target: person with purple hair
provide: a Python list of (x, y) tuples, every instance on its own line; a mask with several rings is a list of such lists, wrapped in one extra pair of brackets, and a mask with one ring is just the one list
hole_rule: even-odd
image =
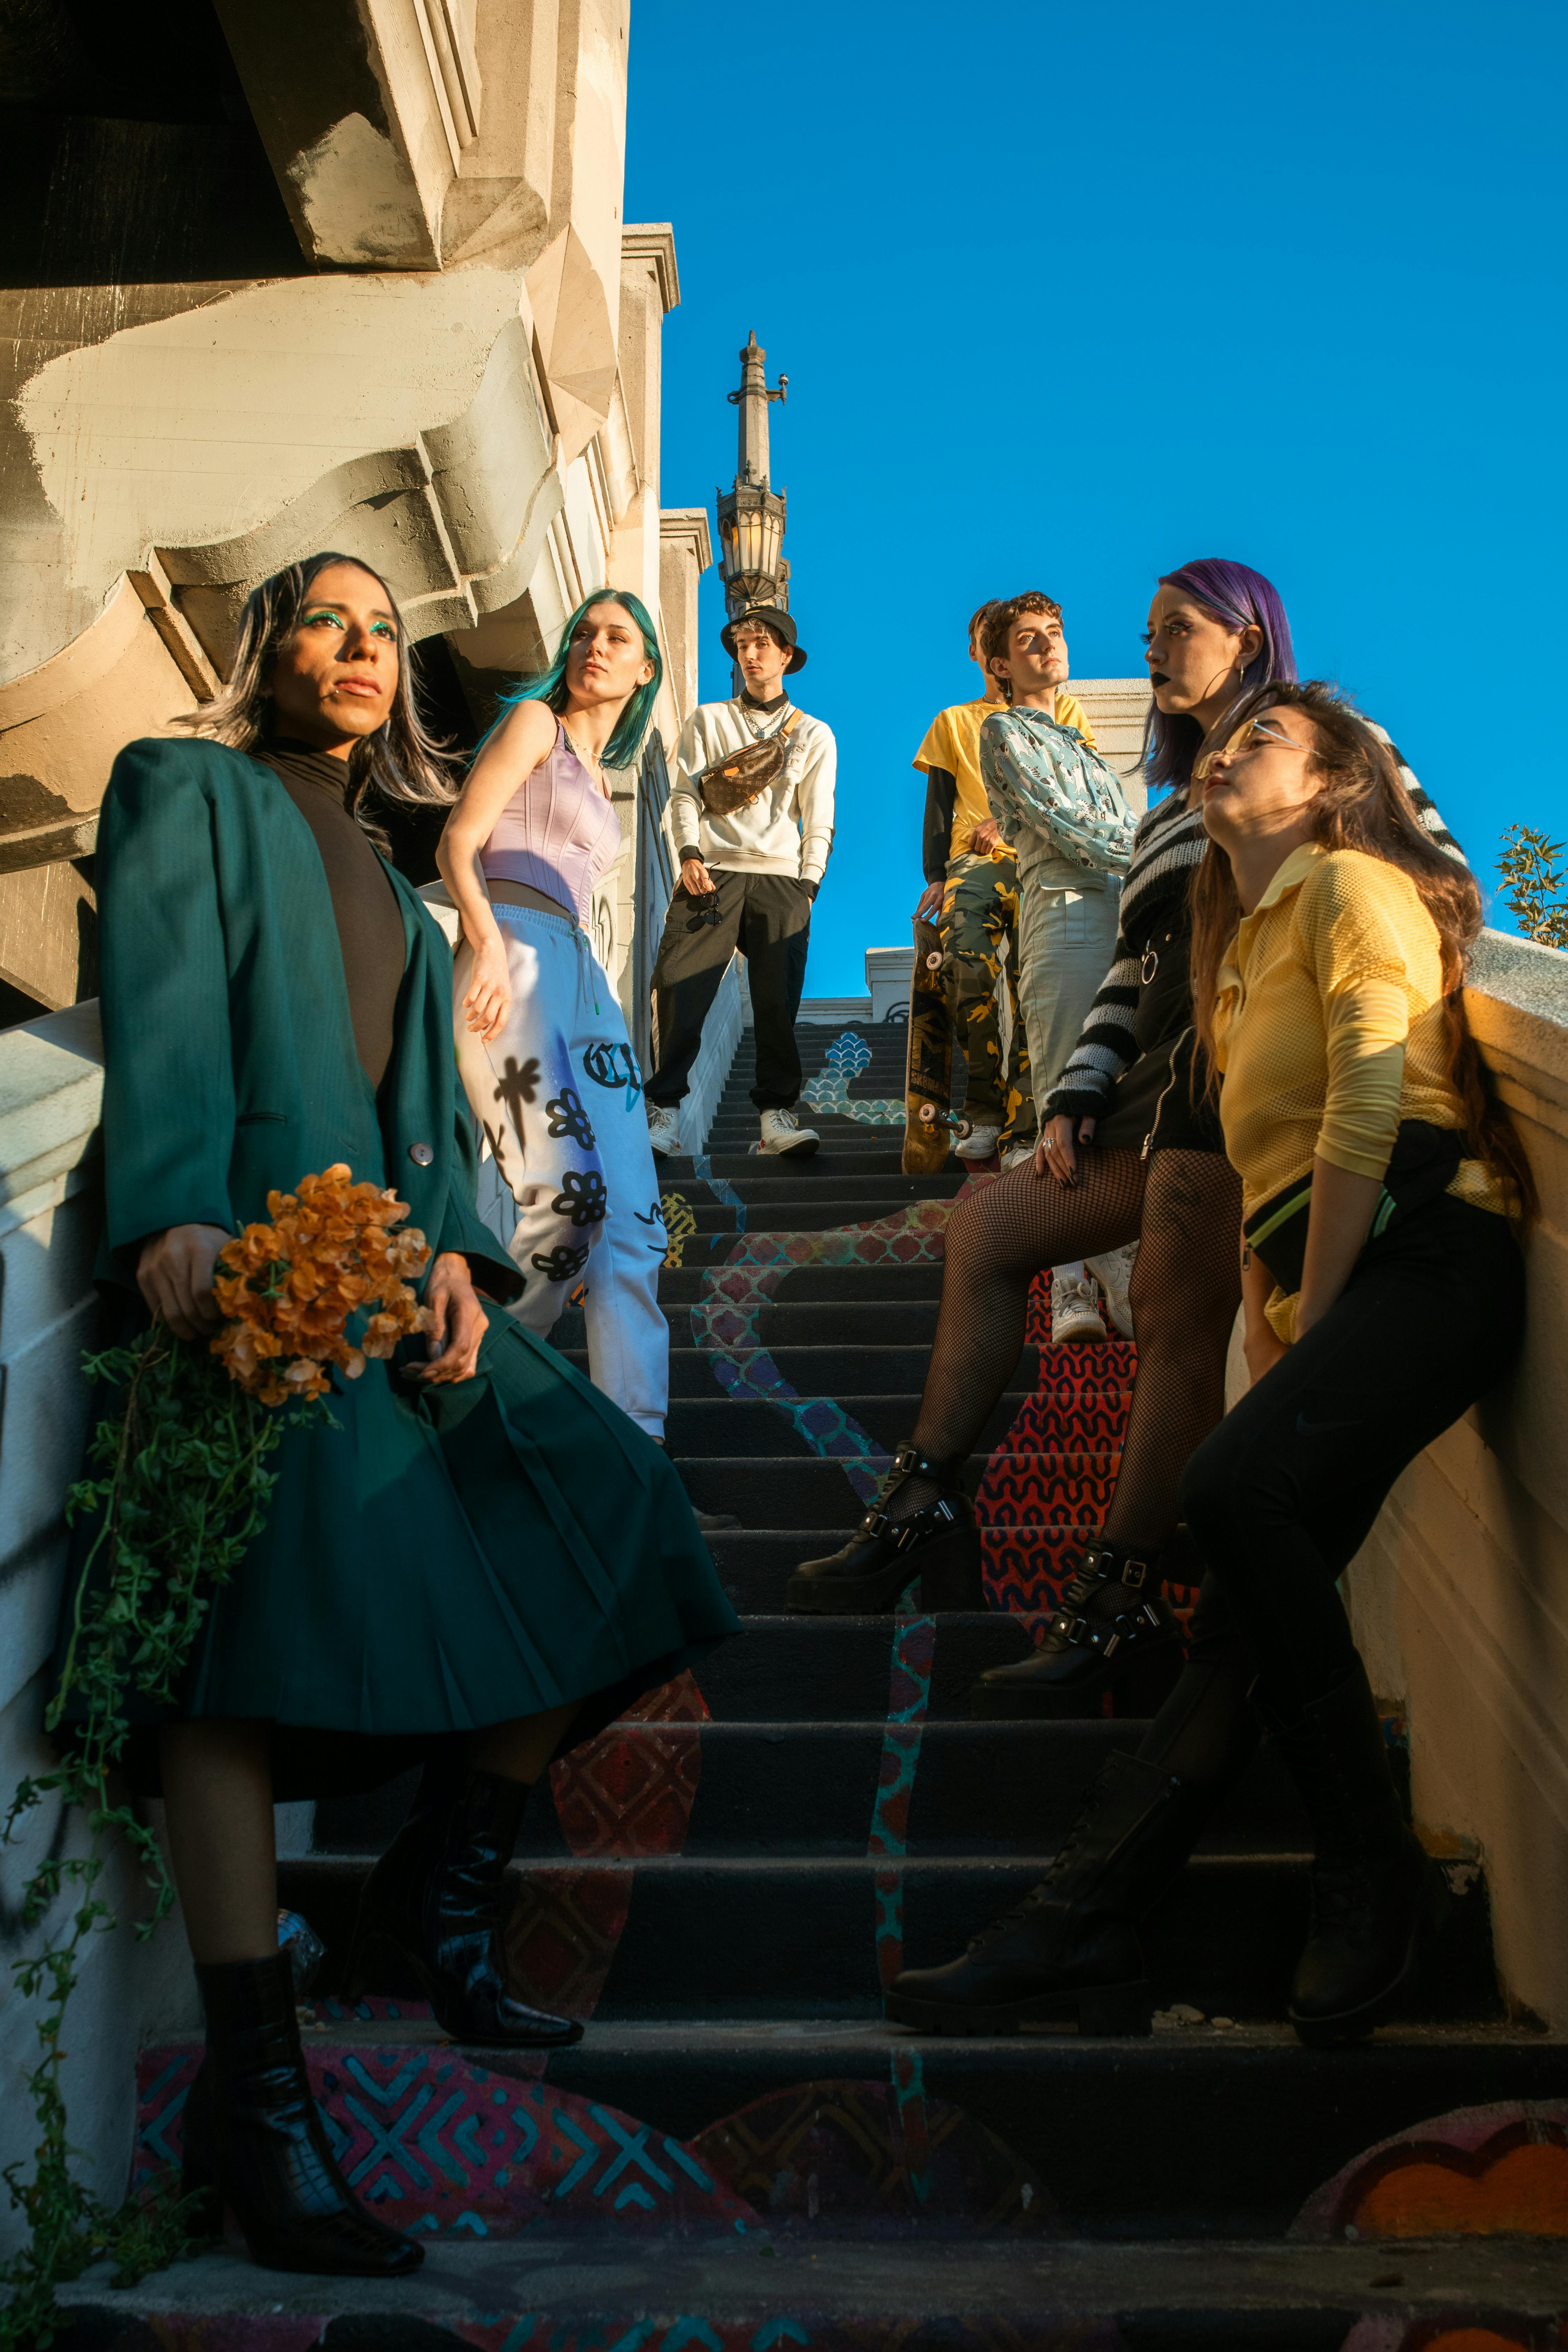
[[(852, 1543), (792, 1579), (791, 1605), (892, 1608), (900, 1591), (949, 1553), (974, 1546), (958, 1473), (1018, 1362), (1030, 1285), (1043, 1268), (1141, 1242), (1130, 1293), (1140, 1356), (1121, 1464), (1102, 1529), (1085, 1549), (1043, 1643), (1021, 1662), (984, 1673), (971, 1696), (971, 1713), (986, 1719), (1098, 1715), (1104, 1694), (1147, 1667), (1168, 1692), (1138, 1751), (1108, 1762), (1042, 1885), (945, 1967), (903, 1970), (885, 1998), (889, 2020), (928, 2029), (992, 2032), (1074, 2014), (1083, 2031), (1148, 2032), (1149, 2011), (1136, 1924), (1170, 1885), (1217, 1801), (1250, 1756), (1258, 1733), (1235, 1643), (1206, 1641), (1199, 1610), (1182, 1664), (1180, 1629), (1160, 1589), (1165, 1580), (1198, 1583), (1203, 1568), (1178, 1517), (1180, 1480), (1188, 1459), (1222, 1417), (1226, 1352), (1240, 1296), (1240, 1194), (1195, 1045), (1189, 963), (1191, 886), (1206, 846), (1201, 810), (1188, 796), (1194, 757), (1253, 688), (1297, 677), (1289, 621), (1274, 585), (1243, 564), (1206, 558), (1162, 577), (1147, 619), (1146, 653), (1152, 695), (1143, 753), (1149, 788), (1169, 791), (1140, 821), (1123, 887), (1114, 960), (1058, 1082), (1041, 1100), (1042, 1137), (1035, 1160), (956, 1204), (946, 1230), (944, 1291), (917, 1424)], [(1461, 854), (1402, 761), (1402, 779), (1438, 846)], [(795, 1598), (805, 1573), (826, 1591)]]

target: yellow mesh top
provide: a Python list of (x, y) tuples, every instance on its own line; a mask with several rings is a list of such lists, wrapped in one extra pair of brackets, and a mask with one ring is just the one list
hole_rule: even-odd
[[(1220, 1108), (1227, 1154), (1243, 1179), (1245, 1214), (1309, 1171), (1314, 1158), (1381, 1180), (1401, 1121), (1413, 1119), (1452, 1129), (1463, 1125), (1461, 1103), (1450, 1081), (1438, 933), (1412, 880), (1398, 868), (1363, 853), (1308, 844), (1286, 859), (1254, 913), (1243, 920), (1221, 967), (1216, 1008), (1217, 1061), (1224, 1076)], [(1448, 1191), (1481, 1208), (1502, 1213), (1507, 1206), (1501, 1180), (1489, 1163), (1463, 1160)]]

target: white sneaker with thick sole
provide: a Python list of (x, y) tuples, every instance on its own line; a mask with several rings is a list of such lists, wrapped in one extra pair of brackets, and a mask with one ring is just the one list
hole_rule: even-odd
[(1036, 1155), (1036, 1141), (1032, 1139), (1014, 1145), (1003, 1155), (1001, 1161), (1002, 1172), (1009, 1172), (1015, 1169), (1033, 1162)]
[(1084, 1262), (1087, 1271), (1097, 1279), (1104, 1294), (1107, 1311), (1117, 1330), (1123, 1339), (1131, 1340), (1135, 1337), (1129, 1297), (1129, 1286), (1139, 1245), (1134, 1242)]
[(658, 1157), (677, 1155), (679, 1150), (679, 1108), (646, 1103), (649, 1140), (652, 1151)]
[(998, 1126), (974, 1125), (968, 1136), (958, 1141), (954, 1148), (956, 1156), (962, 1160), (972, 1161), (984, 1161), (993, 1156), (1000, 1131)]
[(797, 1153), (807, 1156), (818, 1149), (820, 1139), (816, 1130), (801, 1127), (794, 1110), (768, 1109), (761, 1113), (760, 1153), (777, 1156)]
[(1105, 1325), (1097, 1307), (1095, 1289), (1080, 1262), (1053, 1269), (1051, 1291), (1052, 1313), (1052, 1340), (1055, 1345), (1103, 1341), (1107, 1336)]

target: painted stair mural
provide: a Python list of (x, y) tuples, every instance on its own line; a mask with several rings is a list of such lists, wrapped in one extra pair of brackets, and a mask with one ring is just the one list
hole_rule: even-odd
[[(526, 1822), (508, 1949), (520, 1990), (592, 2021), (580, 2046), (547, 2055), (454, 2047), (395, 1983), (349, 2011), (335, 1992), (361, 1880), (402, 1815), (407, 1787), (319, 1808), (313, 1853), (286, 1866), (284, 1892), (328, 1947), (306, 2033), (311, 2074), (344, 2168), (362, 2197), (429, 2243), (419, 2275), (386, 2288), (261, 2273), (236, 2247), (210, 2252), (123, 2294), (84, 2279), (67, 2352), (298, 2352), (310, 2346), (529, 2352), (771, 2352), (777, 2347), (1182, 2352), (1224, 2344), (1255, 2352), (1475, 2352), (1568, 2344), (1568, 2050), (1502, 2014), (1492, 1971), (1484, 1883), (1472, 1864), (1455, 1866), (1456, 1921), (1419, 2014), (1352, 2052), (1306, 2053), (1281, 2022), (1283, 1991), (1307, 1919), (1302, 1823), (1265, 1750), (1149, 1935), (1161, 2013), (1150, 2040), (921, 2040), (881, 2025), (879, 1989), (903, 1962), (938, 1959), (1036, 1881), (1105, 1753), (1139, 1735), (1130, 1719), (972, 1724), (966, 1693), (982, 1668), (1023, 1653), (1110, 1491), (1135, 1359), (1127, 1344), (1054, 1350), (1038, 1292), (1023, 1359), (968, 1467), (984, 1540), (988, 1610), (970, 1615), (794, 1619), (781, 1601), (793, 1565), (845, 1539), (914, 1416), (940, 1296), (944, 1229), (955, 1197), (991, 1173), (900, 1174), (902, 1030), (802, 1031), (820, 1154), (798, 1166), (755, 1158), (748, 1033), (703, 1156), (664, 1163), (675, 1450), (694, 1500), (742, 1522), (712, 1543), (746, 1634), (553, 1771)], [(144, 2185), (177, 2158), (195, 2044), (174, 2041), (141, 2053), (135, 2179)]]

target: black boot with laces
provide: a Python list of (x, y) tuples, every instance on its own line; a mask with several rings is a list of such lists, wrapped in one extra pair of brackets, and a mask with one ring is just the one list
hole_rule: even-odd
[(1162, 1551), (1152, 1551), (1102, 1538), (1090, 1546), (1063, 1594), (1062, 1604), (1041, 1643), (1026, 1658), (987, 1670), (970, 1691), (970, 1715), (973, 1719), (1005, 1720), (1098, 1715), (1102, 1694), (1134, 1678), (1142, 1684), (1135, 1712), (1153, 1714), (1180, 1668), (1180, 1627), (1161, 1591), (1163, 1580), (1198, 1582), (1203, 1570), (1182, 1528)]
[(1138, 1927), (1182, 1868), (1212, 1803), (1209, 1793), (1137, 1757), (1118, 1753), (1106, 1763), (1047, 1874), (1021, 1905), (1003, 1915), (973, 1938), (963, 1956), (942, 1968), (901, 1970), (883, 1999), (888, 2021), (930, 2032), (965, 2034), (1008, 2034), (1029, 2023), (1076, 2021), (1080, 2033), (1146, 2036), (1152, 2030), (1152, 2000)]
[[(878, 1613), (892, 1610), (900, 1593), (919, 1578), (922, 1609), (982, 1610), (986, 1606), (982, 1580), (979, 1538), (973, 1527), (971, 1506), (957, 1486), (957, 1465), (937, 1462), (923, 1454), (911, 1441), (902, 1441), (877, 1498), (850, 1541), (835, 1554), (802, 1563), (788, 1580), (785, 1603), (792, 1610), (819, 1613)], [(935, 1489), (919, 1507), (898, 1513), (893, 1508), (912, 1481)]]
[(1279, 1748), (1307, 1809), (1314, 1833), (1311, 1930), (1292, 1983), (1288, 2013), (1300, 2040), (1314, 2047), (1361, 2040), (1394, 2011), (1415, 1983), (1429, 1948), (1440, 1931), (1451, 1902), (1442, 1866), (1429, 1858), (1404, 1818), (1371, 1688), (1360, 1658), (1328, 1695), (1305, 1706), (1292, 1721), (1262, 1709), (1272, 1743)]

